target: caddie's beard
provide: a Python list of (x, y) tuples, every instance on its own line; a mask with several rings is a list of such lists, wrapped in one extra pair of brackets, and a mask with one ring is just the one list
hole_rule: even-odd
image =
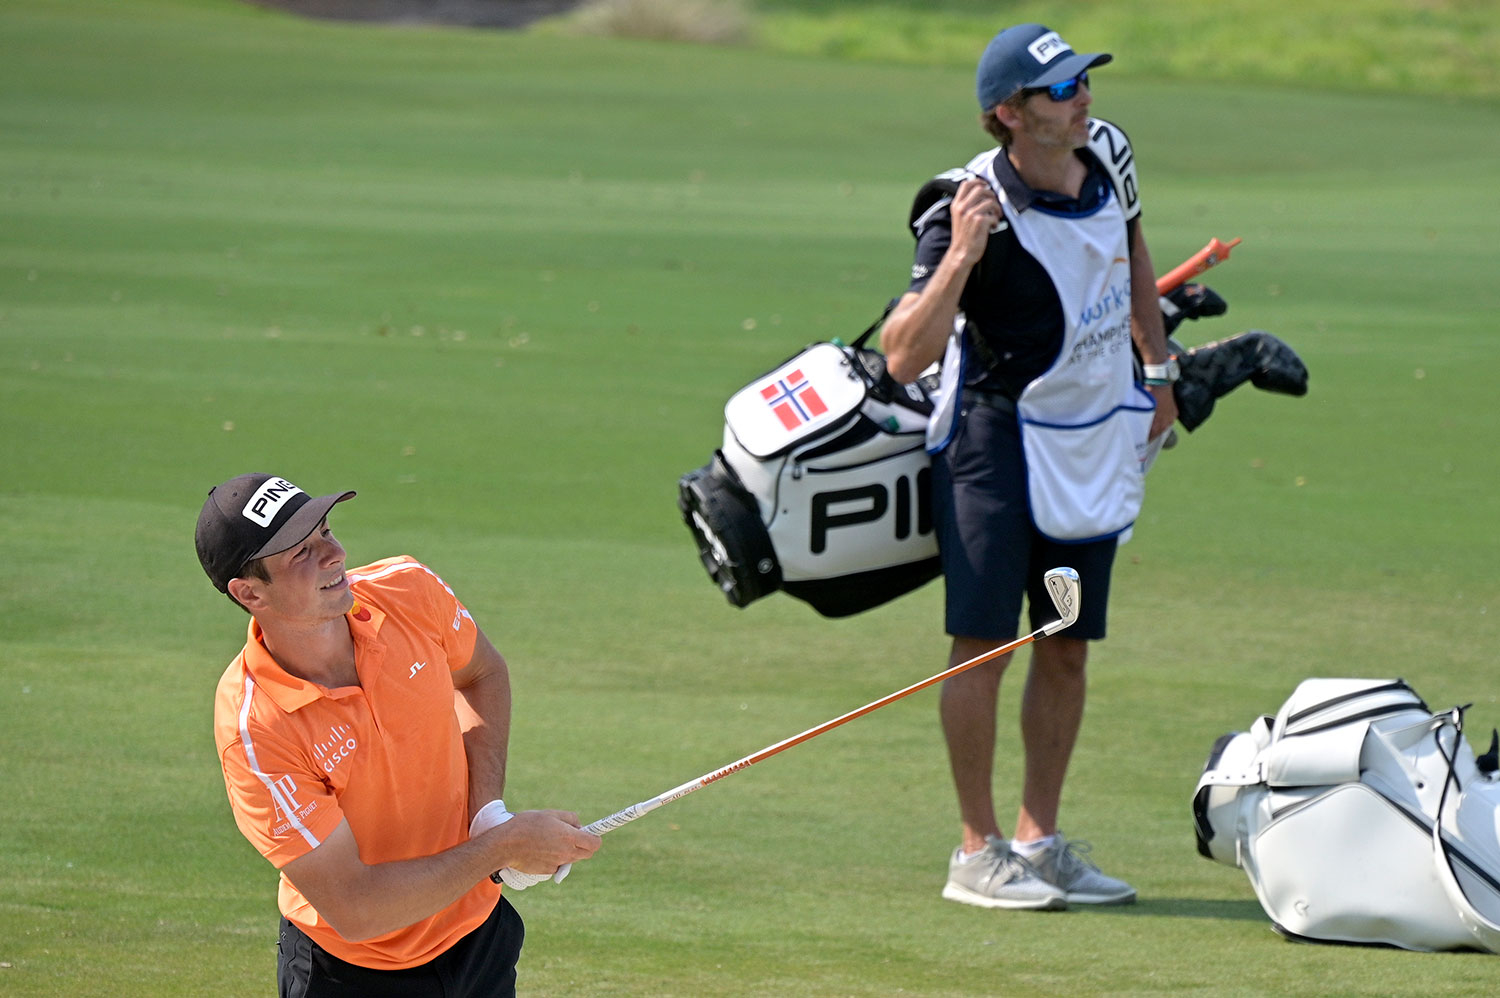
[(1043, 147), (1064, 147), (1072, 151), (1085, 147), (1089, 142), (1088, 125), (1088, 110), (1073, 112), (1070, 107), (1067, 117), (1049, 115), (1037, 112), (1029, 102), (1021, 108), (1023, 127), (1034, 143)]

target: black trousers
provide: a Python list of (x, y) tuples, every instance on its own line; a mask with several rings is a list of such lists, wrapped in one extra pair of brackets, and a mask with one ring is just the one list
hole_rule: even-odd
[(486, 922), (427, 964), (400, 970), (375, 970), (348, 963), (328, 953), (288, 920), (281, 919), (278, 946), (278, 985), (280, 998), (515, 998), (516, 968), (524, 936), (524, 924), (512, 905), (502, 896)]

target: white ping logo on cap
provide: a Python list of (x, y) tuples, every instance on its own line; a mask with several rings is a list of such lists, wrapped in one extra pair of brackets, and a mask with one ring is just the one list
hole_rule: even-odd
[(1045, 64), (1065, 52), (1071, 51), (1071, 47), (1054, 31), (1049, 31), (1028, 45), (1028, 50), (1039, 63)]
[(282, 503), (293, 496), (302, 493), (302, 490), (284, 479), (274, 478), (267, 480), (250, 498), (241, 511), (243, 516), (262, 527), (268, 527), (275, 517)]

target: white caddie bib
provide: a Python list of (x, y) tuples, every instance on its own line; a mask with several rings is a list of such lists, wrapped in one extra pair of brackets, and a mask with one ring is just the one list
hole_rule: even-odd
[(996, 149), (975, 158), (968, 168), (988, 180), (1000, 199), (1004, 214), (1023, 248), (1042, 264), (1058, 292), (1064, 319), (1063, 344), (1054, 365), (1028, 385), (1017, 401), (1033, 522), (1043, 535), (1062, 542), (1084, 542), (1117, 536), (1130, 528), (1141, 509), (1150, 426), (1155, 410), (1155, 398), (1134, 383), (1131, 331), (1131, 274), (1124, 211), (1113, 190), (1101, 206), (1087, 215), (1053, 213), (1035, 204), (1022, 213), (1015, 210), (992, 171)]

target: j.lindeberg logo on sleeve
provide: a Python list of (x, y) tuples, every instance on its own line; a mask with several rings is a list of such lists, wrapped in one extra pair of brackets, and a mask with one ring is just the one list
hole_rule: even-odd
[(268, 527), (285, 501), (298, 494), (303, 493), (301, 489), (283, 479), (273, 478), (266, 481), (250, 498), (241, 511), (243, 516), (262, 527)]

